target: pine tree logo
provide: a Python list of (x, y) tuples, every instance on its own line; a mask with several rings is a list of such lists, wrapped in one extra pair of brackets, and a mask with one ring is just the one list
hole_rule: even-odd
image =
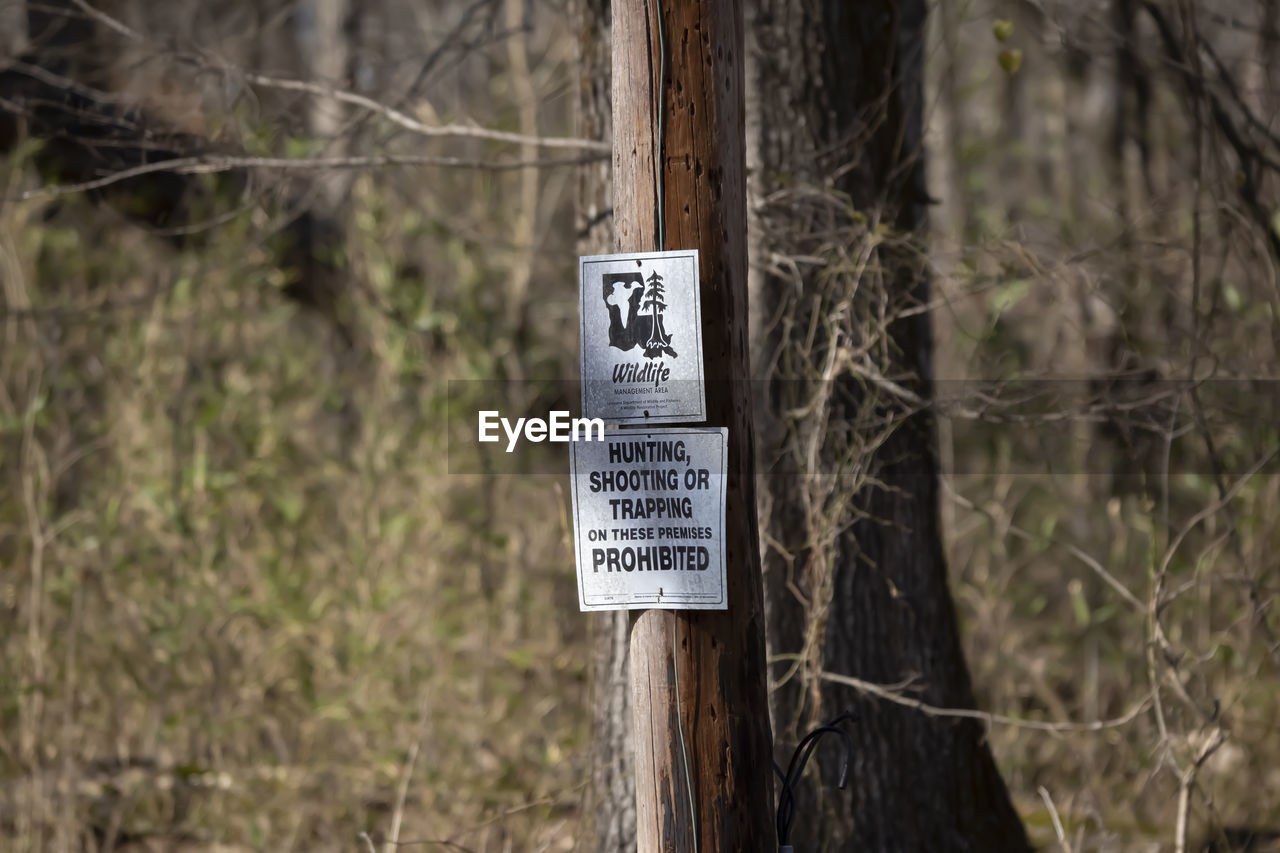
[(648, 287), (644, 299), (643, 307), (648, 310), (651, 318), (651, 327), (644, 351), (645, 356), (651, 359), (657, 358), (665, 354), (674, 358), (677, 354), (671, 346), (671, 336), (666, 332), (663, 322), (663, 313), (667, 307), (664, 300), (665, 288), (662, 278), (655, 270), (646, 281)]

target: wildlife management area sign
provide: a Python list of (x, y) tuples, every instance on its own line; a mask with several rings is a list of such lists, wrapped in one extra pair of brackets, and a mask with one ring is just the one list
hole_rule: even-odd
[(701, 422), (706, 420), (697, 250), (580, 257), (580, 317), (581, 327), (583, 418), (601, 418), (612, 424), (637, 424)]
[(571, 442), (572, 495), (580, 610), (665, 609), (727, 610), (724, 540), (728, 445), (728, 429), (690, 427), (610, 431), (603, 441)]

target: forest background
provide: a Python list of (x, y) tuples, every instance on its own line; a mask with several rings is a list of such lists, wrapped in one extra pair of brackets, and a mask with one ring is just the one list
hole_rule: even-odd
[[(450, 452), (457, 407), (500, 387), (511, 412), (571, 404), (561, 380), (576, 374), (576, 256), (609, 213), (577, 204), (585, 174), (607, 167), (608, 128), (582, 131), (583, 54), (596, 50), (577, 7), (554, 0), (273, 0), (0, 2), (0, 672), (0, 847), (18, 849), (354, 850), (415, 841), (474, 851), (596, 849), (591, 819), (592, 632), (576, 608), (565, 475), (483, 471)], [(1278, 591), (1280, 402), (1275, 377), (1280, 332), (1280, 27), (1274, 2), (933, 2), (923, 51), (930, 301), (903, 309), (932, 317), (942, 536), (965, 655), (992, 752), (1032, 842), (1071, 851), (1181, 849), (1233, 827), (1280, 826), (1280, 651), (1268, 612)], [(807, 265), (837, 274), (856, 248), (895, 237), (850, 205), (844, 244), (788, 255), (753, 182), (753, 268), (768, 277)], [(857, 367), (870, 385), (896, 387), (872, 354)], [(758, 49), (759, 5), (746, 4), (749, 61)], [(568, 461), (549, 454), (532, 467), (558, 472)]]

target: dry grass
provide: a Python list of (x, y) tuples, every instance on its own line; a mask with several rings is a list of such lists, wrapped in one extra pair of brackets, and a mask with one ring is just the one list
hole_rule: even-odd
[[(573, 586), (562, 531), (526, 509), (559, 500), (554, 478), (488, 480), (449, 476), (443, 430), (445, 378), (465, 366), (461, 351), (431, 352), (424, 334), (382, 327), (374, 353), (352, 355), (319, 321), (276, 298), (265, 258), (231, 234), (200, 254), (174, 256), (89, 209), (65, 209), (51, 225), (31, 223), (48, 212), (31, 204), (7, 207), (0, 229), (5, 288), (0, 399), (0, 469), (9, 488), (0, 497), (0, 548), (6, 568), (0, 588), (0, 682), (12, 686), (0, 698), (0, 829), (15, 850), (104, 849), (169, 839), (247, 849), (356, 849), (362, 831), (376, 843), (397, 828), (400, 840), (450, 838), (477, 849), (565, 849), (572, 837), (585, 712), (579, 624), (560, 618)], [(452, 274), (463, 278), (475, 261), (459, 256)], [(380, 256), (363, 255), (365, 275)]]
[[(568, 171), (527, 178), (410, 171), (359, 178), (352, 193), (350, 259), (362, 342), (349, 352), (319, 317), (288, 304), (262, 241), (273, 225), (250, 213), (217, 232), (207, 247), (176, 253), (79, 199), (0, 205), (0, 849), (44, 850), (382, 850), (385, 841), (450, 840), (473, 851), (572, 849), (586, 756), (585, 622), (577, 613), (556, 477), (464, 476), (449, 471), (447, 380), (573, 376), (574, 312)], [(1216, 423), (1211, 433), (1231, 462), (1223, 504), (1197, 428), (1177, 436), (1171, 471), (1144, 466), (1146, 485), (1116, 479), (1111, 465), (1134, 471), (1134, 450), (1100, 442), (1091, 424), (1009, 426), (967, 416), (943, 419), (947, 547), (974, 682), (984, 709), (1023, 720), (1091, 722), (1119, 717), (1156, 694), (1161, 700), (1122, 725), (1064, 734), (993, 724), (990, 741), (1035, 842), (1076, 852), (1174, 848), (1183, 813), (1193, 838), (1211, 822), (1280, 826), (1280, 686), (1244, 580), (1256, 582), (1262, 607), (1275, 598), (1280, 480), (1270, 469), (1239, 483), (1252, 463), (1277, 444), (1274, 422)], [(973, 206), (939, 209), (932, 256), (937, 268), (938, 376), (947, 379), (1082, 375), (1107, 366), (1098, 338), (1116, 334), (1168, 377), (1186, 369), (1185, 316), (1167, 324), (1158, 306), (1188, 307), (1189, 201), (1174, 131), (1156, 169), (1161, 195), (1142, 206), (1130, 255), (1116, 241), (1115, 189), (1101, 164), (1077, 174), (1071, 146), (1101, 144), (1108, 116), (1082, 113), (1068, 134), (1060, 68), (1025, 42), (1031, 142), (1006, 127), (987, 4), (974, 4), (964, 31), (970, 121), (955, 182), (935, 177), (935, 194)], [(1201, 248), (1217, 278), (1204, 284), (1202, 340), (1222, 375), (1249, 375), (1275, 363), (1274, 284), (1255, 238), (1223, 212)], [(506, 109), (517, 87), (502, 73), (506, 45), (487, 45), (460, 59), (436, 104), (468, 100), (460, 115), (488, 126), (564, 132), (570, 43), (540, 17), (529, 68), (540, 111)], [(1202, 210), (1226, 209), (1232, 175), (1220, 174)], [(1165, 92), (1156, 106), (1164, 130), (1179, 127), (1179, 105)], [(1028, 152), (1048, 162), (1052, 186), (1034, 182)], [(0, 178), (6, 188), (30, 178), (15, 161)], [(1100, 566), (1140, 604), (1136, 607), (1095, 569)], [(946, 164), (945, 137), (930, 152)]]

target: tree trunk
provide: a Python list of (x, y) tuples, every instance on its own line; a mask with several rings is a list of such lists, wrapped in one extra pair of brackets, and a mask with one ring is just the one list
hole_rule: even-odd
[(26, 0), (0, 0), (0, 67), (3, 67), (24, 53), (28, 49), (27, 11)]
[[(8, 153), (25, 137), (44, 141), (32, 156), (33, 165), (47, 183), (74, 184), (166, 160), (199, 155), (243, 155), (232, 143), (211, 141), (200, 134), (178, 130), (165, 115), (123, 105), (115, 95), (99, 95), (94, 88), (111, 94), (121, 50), (119, 35), (100, 25), (66, 0), (27, 4), (30, 49), (20, 60), (39, 71), (0, 67), (0, 156)], [(242, 203), (251, 178), (246, 168), (219, 172), (211, 182), (204, 176), (159, 170), (142, 174), (86, 192), (88, 198), (113, 204), (127, 219), (163, 232), (166, 240), (176, 245), (198, 245), (208, 230), (201, 227), (188, 234), (185, 229)], [(355, 329), (345, 305), (346, 271), (333, 249), (343, 232), (332, 217), (312, 209), (312, 198), (290, 193), (287, 207), (301, 211), (269, 244), (288, 281), (281, 294), (326, 319), (349, 346)], [(42, 71), (69, 78), (67, 85)]]
[(743, 11), (735, 0), (619, 0), (612, 6), (613, 134), (615, 232), (618, 250), (698, 249), (707, 424), (728, 429), (723, 542), (727, 573), (726, 610), (642, 611), (631, 633), (633, 717), (636, 734), (637, 833), (639, 850), (769, 850), (773, 848), (771, 738), (766, 711), (765, 644), (754, 465), (754, 428), (749, 377), (744, 121)]
[[(295, 33), (304, 79), (338, 89), (351, 89), (352, 41), (358, 7), (347, 0), (304, 0), (295, 11)], [(306, 126), (310, 138), (323, 146), (320, 150), (328, 156), (340, 156), (346, 153), (349, 140), (344, 138), (349, 111), (340, 103), (332, 98), (313, 96), (307, 106)], [(337, 210), (349, 188), (352, 178), (338, 170), (332, 170), (316, 178), (317, 189), (323, 205), (330, 214)]]
[(883, 684), (903, 684), (903, 693), (935, 706), (971, 708), (975, 705), (948, 586), (938, 518), (938, 464), (931, 398), (931, 327), (927, 311), (894, 317), (929, 300), (929, 283), (923, 256), (926, 194), (922, 153), (924, 0), (877, 0), (852, 5), (791, 0), (754, 0), (756, 137), (763, 265), (764, 373), (770, 379), (761, 455), (768, 474), (765, 569), (777, 758), (784, 767), (798, 738), (821, 721), (851, 710), (853, 747), (847, 791), (834, 789), (842, 754), (837, 741), (824, 741), (816, 754), (823, 785), (801, 787), (792, 843), (804, 850), (1028, 850), (1025, 834), (976, 720), (930, 716), (824, 679), (828, 672)]
[(955, 232), (967, 243), (977, 243), (980, 236), (978, 211), (983, 203), (981, 191), (969, 185), (964, 171), (967, 164), (966, 146), (970, 144), (972, 134), (964, 88), (966, 68), (961, 45), (960, 26), (970, 7), (968, 0), (940, 0), (936, 7), (941, 31), (940, 36), (944, 67), (938, 79), (938, 94), (941, 110), (945, 118), (946, 140), (945, 144), (946, 188), (952, 196), (948, 201), (948, 211), (955, 223)]
[[(633, 741), (631, 731), (630, 663), (628, 652), (631, 621), (629, 612), (600, 612), (590, 616), (592, 739), (590, 758), (590, 781), (585, 794), (581, 849), (598, 853), (624, 853), (635, 850), (636, 831)], [(610, 0), (575, 0), (571, 15), (578, 37), (578, 94), (575, 135), (581, 138), (610, 139), (611, 110)], [(602, 160), (580, 168), (575, 225), (581, 255), (613, 251), (610, 161)]]

